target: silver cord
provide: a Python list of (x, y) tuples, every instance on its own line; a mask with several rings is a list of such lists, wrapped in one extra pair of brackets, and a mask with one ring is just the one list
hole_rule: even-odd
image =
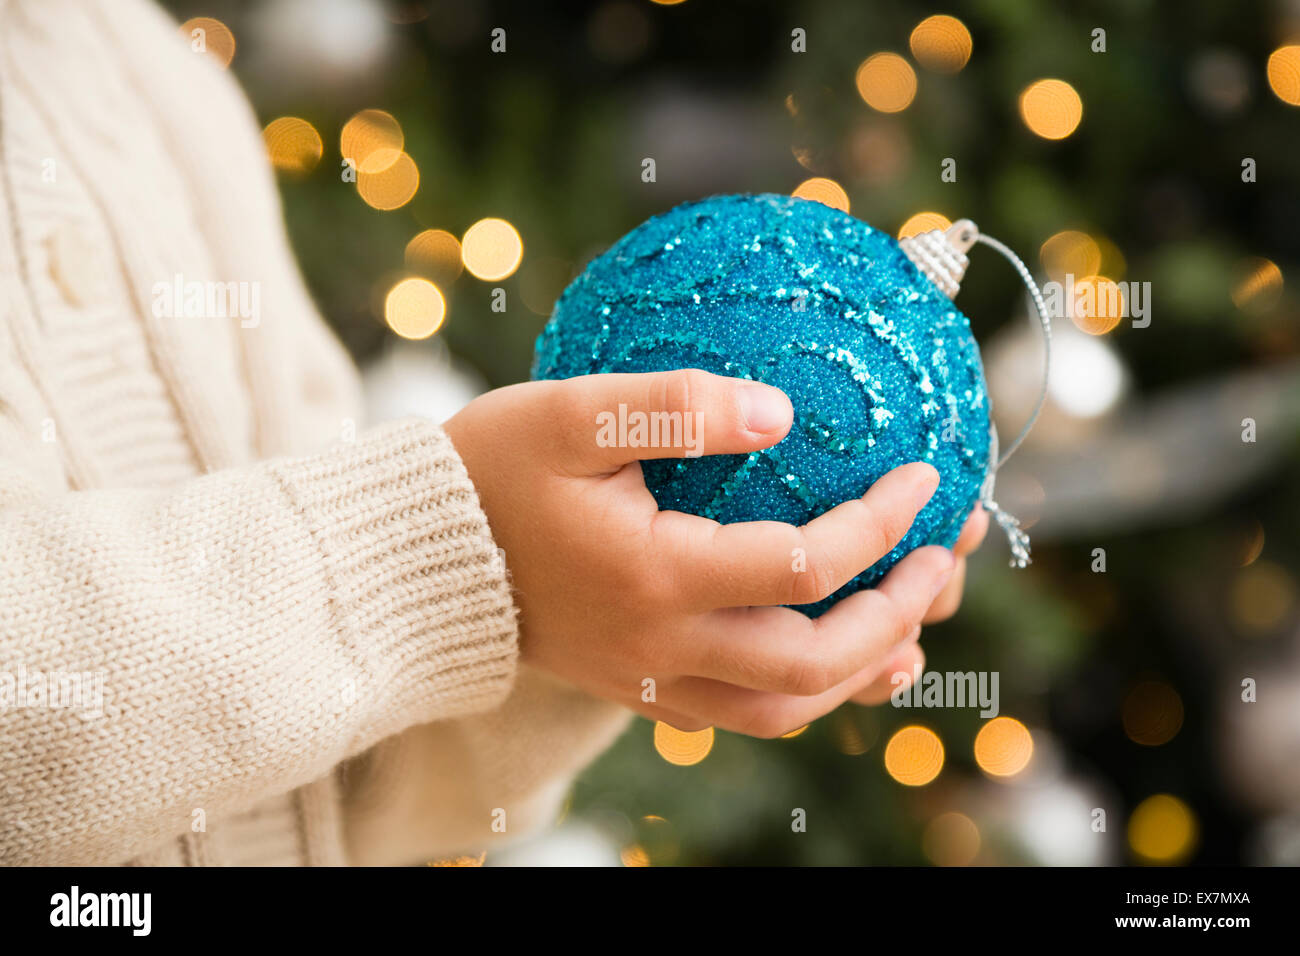
[(981, 492), (981, 503), (1006, 535), (1011, 553), (1010, 566), (1023, 569), (1031, 562), (1029, 537), (1020, 527), (1019, 520), (999, 506), (993, 496), (997, 471), (1019, 447), (1037, 420), (1046, 401), (1050, 371), (1051, 341), (1051, 328), (1050, 317), (1041, 293), (1028, 268), (1016, 254), (1001, 242), (979, 232), (975, 240), (995, 249), (1013, 265), (1027, 288), (1037, 311), (1044, 338), (1043, 376), (1038, 396), (1031, 415), (1022, 429), (1006, 450), (999, 455), (997, 430), (990, 423), (990, 458), (996, 462), (990, 469)]
[(1039, 417), (1047, 397), (1051, 355), (1051, 326), (1050, 317), (1041, 293), (1027, 266), (1014, 252), (1001, 242), (980, 232), (976, 237), (976, 241), (991, 247), (1009, 261), (1017, 271), (1028, 290), (1037, 311), (1044, 338), (1043, 371), (1041, 385), (1033, 411), (1023, 428), (997, 460), (995, 468), (1000, 468), (1020, 446)]

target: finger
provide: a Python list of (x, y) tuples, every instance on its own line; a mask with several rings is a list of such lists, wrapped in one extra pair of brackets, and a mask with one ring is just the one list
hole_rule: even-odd
[[(760, 737), (775, 737), (819, 718), (869, 685), (878, 673), (869, 667), (861, 669), (850, 678), (816, 695), (802, 696), (755, 690), (716, 680), (699, 677), (686, 677), (661, 688), (660, 704), (728, 730)], [(876, 590), (859, 592), (842, 602), (825, 615), (877, 613), (891, 619), (885, 626), (899, 637), (910, 634), (936, 591), (935, 582), (944, 576), (934, 571), (952, 560), (950, 552), (937, 546), (920, 549), (901, 562)], [(891, 620), (896, 614), (900, 623)], [(882, 662), (889, 659), (881, 653)]]
[(639, 698), (629, 706), (648, 719), (666, 724), (679, 731), (686, 733), (694, 733), (706, 729), (711, 726), (708, 721), (688, 716), (651, 703), (642, 702)]
[(962, 601), (966, 571), (966, 559), (958, 558), (950, 579), (928, 609), (923, 618), (923, 623), (930, 624), (950, 619), (956, 612)]
[(988, 513), (981, 504), (977, 503), (966, 521), (958, 538), (953, 547), (954, 553), (959, 557), (963, 557), (978, 549), (986, 534), (989, 522)]
[(758, 382), (715, 375), (696, 369), (663, 372), (582, 376), (557, 383), (548, 413), (560, 418), (565, 436), (565, 462), (576, 474), (595, 475), (612, 473), (631, 461), (732, 453), (746, 453), (773, 445), (785, 437), (794, 419), (791, 403), (781, 390)]
[[(804, 697), (820, 695), (867, 669), (880, 670), (899, 643), (917, 628), (928, 598), (941, 588), (952, 570), (951, 557), (945, 549), (933, 548), (898, 566), (878, 591), (858, 592), (815, 621), (789, 608), (732, 608), (703, 616), (698, 632), (686, 639), (691, 654), (681, 662), (686, 674), (719, 681), (748, 689)], [(904, 596), (891, 599), (893, 592)]]
[(909, 639), (905, 640), (888, 664), (878, 672), (869, 685), (849, 698), (855, 703), (865, 706), (876, 706), (890, 699), (894, 693), (911, 685), (924, 670), (925, 654), (917, 642), (921, 628), (917, 628)]
[(908, 531), (916, 515), (933, 494), (939, 479), (936, 469), (920, 462), (897, 467), (875, 482), (861, 498), (842, 503), (801, 527), (770, 521), (745, 522), (723, 525), (705, 518), (669, 511), (657, 513), (652, 530), (665, 541), (674, 567), (678, 567), (683, 599), (692, 607), (707, 608), (814, 603), (830, 595), (892, 550)]

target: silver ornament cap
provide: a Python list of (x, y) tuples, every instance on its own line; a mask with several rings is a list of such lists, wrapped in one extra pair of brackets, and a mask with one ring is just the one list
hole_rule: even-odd
[(930, 230), (900, 240), (899, 245), (911, 261), (950, 299), (955, 298), (969, 263), (967, 253), (979, 238), (979, 229), (970, 219), (960, 219), (945, 230)]

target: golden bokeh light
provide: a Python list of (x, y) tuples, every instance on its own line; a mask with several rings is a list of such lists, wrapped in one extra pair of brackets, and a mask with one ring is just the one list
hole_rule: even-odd
[(678, 766), (691, 766), (704, 760), (712, 750), (715, 735), (712, 726), (696, 732), (681, 731), (661, 721), (655, 723), (654, 734), (654, 745), (656, 750), (665, 761)]
[(621, 861), (625, 867), (650, 867), (650, 862), (649, 855), (643, 847), (634, 844), (623, 849), (620, 853), (620, 857)]
[(1103, 335), (1116, 327), (1124, 314), (1125, 304), (1123, 289), (1110, 278), (1099, 275), (1087, 275), (1075, 281), (1073, 290), (1074, 298), (1072, 305), (1071, 316), (1074, 323), (1080, 330), (1092, 335)]
[(1042, 79), (1031, 84), (1020, 94), (1019, 107), (1023, 121), (1032, 132), (1043, 138), (1057, 140), (1067, 137), (1075, 131), (1082, 119), (1083, 105), (1079, 95), (1069, 83), (1058, 79)]
[(294, 176), (303, 176), (314, 170), (323, 155), (323, 140), (310, 122), (297, 117), (280, 117), (268, 124), (263, 131), (263, 137), (270, 160), (276, 169)]
[(914, 99), (917, 88), (917, 80), (914, 70), (904, 58), (894, 53), (883, 52), (874, 54), (862, 62), (856, 72), (855, 83), (860, 96), (872, 108), (885, 113), (895, 113), (906, 109)]
[(947, 812), (935, 817), (927, 826), (922, 836), (922, 849), (927, 858), (937, 866), (966, 866), (972, 863), (978, 854), (981, 842), (978, 826), (968, 817), (960, 812)]
[(936, 733), (928, 728), (918, 725), (908, 725), (895, 732), (886, 746), (884, 759), (886, 770), (895, 781), (908, 786), (923, 786), (934, 780), (941, 772), (944, 762), (944, 750), (942, 742)]
[(1135, 855), (1144, 862), (1155, 864), (1179, 864), (1187, 859), (1195, 847), (1199, 826), (1192, 811), (1182, 800), (1167, 794), (1157, 794), (1146, 799), (1135, 809), (1128, 823), (1128, 842)]
[(1229, 600), (1234, 619), (1242, 630), (1252, 635), (1270, 632), (1292, 613), (1296, 603), (1296, 585), (1288, 571), (1279, 564), (1266, 560), (1258, 560), (1237, 572), (1231, 587)]
[(1125, 699), (1122, 709), (1122, 720), (1126, 735), (1135, 743), (1151, 747), (1163, 745), (1175, 737), (1183, 724), (1184, 710), (1180, 695), (1168, 684), (1158, 681), (1143, 681), (1134, 686)]
[(1031, 734), (1024, 724), (1014, 718), (1002, 716), (991, 719), (983, 726), (976, 736), (974, 744), (974, 758), (981, 770), (993, 777), (1009, 777), (1020, 773), (1029, 763), (1033, 754), (1033, 743)]
[(356, 184), (359, 195), (367, 204), (376, 209), (388, 211), (399, 208), (411, 200), (418, 189), (420, 178), (418, 167), (409, 155), (399, 150), (385, 148), (376, 150), (358, 167)]
[(448, 231), (437, 229), (426, 229), (415, 236), (406, 244), (404, 258), (408, 269), (424, 274), (444, 286), (455, 280), (463, 271), (460, 241)]
[(436, 333), (443, 323), (446, 313), (445, 299), (436, 285), (423, 278), (407, 278), (394, 285), (385, 298), (385, 320), (391, 329), (404, 338), (415, 340), (425, 339)]
[(813, 177), (802, 182), (791, 194), (795, 197), (818, 202), (845, 212), (849, 212), (850, 206), (849, 199), (846, 192), (835, 180), (821, 177)]
[(475, 223), (467, 230), (462, 239), (462, 260), (466, 269), (477, 278), (488, 282), (507, 278), (516, 271), (523, 257), (523, 242), (517, 230), (507, 221), (497, 218), (485, 218)]
[(430, 861), (427, 865), (431, 867), (483, 867), (486, 857), (486, 851), (485, 851), (476, 856), (460, 856)]
[(972, 38), (964, 24), (956, 18), (948, 15), (933, 15), (922, 20), (912, 32), (909, 43), (912, 54), (921, 66), (931, 71), (950, 74), (958, 72), (969, 62), (972, 50)]
[[(1092, 238), (1097, 245), (1101, 259), (1100, 267), (1092, 272), (1105, 275), (1117, 281), (1123, 278), (1127, 270), (1127, 261), (1121, 250), (1114, 242), (1104, 235), (1094, 235)], [(1081, 272), (1076, 274), (1088, 275), (1090, 272)]]
[(1100, 245), (1089, 234), (1076, 230), (1064, 230), (1048, 238), (1040, 248), (1040, 258), (1047, 273), (1054, 281), (1062, 282), (1068, 276), (1085, 276), (1097, 274), (1101, 270), (1102, 256)]
[(908, 218), (898, 231), (897, 238), (902, 239), (911, 237), (926, 232), (936, 230), (945, 230), (953, 224), (946, 216), (936, 212), (924, 211), (915, 214)]
[(1267, 76), (1269, 85), (1275, 95), (1284, 102), (1293, 106), (1300, 106), (1300, 45), (1293, 44), (1280, 47), (1270, 55), (1267, 64)]
[(229, 66), (235, 54), (236, 46), (234, 35), (224, 23), (214, 18), (206, 17), (198, 17), (188, 20), (180, 26), (180, 31), (189, 44), (192, 51), (205, 54), (223, 69)]
[[(343, 158), (351, 160), (358, 172), (379, 150), (388, 150), (381, 158), (396, 161), (405, 144), (403, 129), (395, 118), (385, 111), (376, 109), (365, 109), (353, 115), (344, 125), (340, 134), (340, 153)], [(372, 172), (381, 172), (383, 168), (373, 161), (368, 164)]]
[(1238, 308), (1259, 311), (1267, 310), (1277, 303), (1281, 296), (1284, 284), (1283, 275), (1277, 264), (1267, 258), (1250, 258), (1238, 266), (1239, 277), (1231, 292), (1232, 301)]

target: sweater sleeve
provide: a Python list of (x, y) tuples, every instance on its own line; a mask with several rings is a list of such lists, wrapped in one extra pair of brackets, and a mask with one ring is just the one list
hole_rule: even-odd
[(514, 677), (517, 635), (511, 597), (473, 487), (446, 435), (435, 425), (412, 420), (376, 429), (322, 454), (221, 471), (164, 491), (106, 490), (39, 496), (8, 493), (0, 513), (0, 795), (0, 864), (80, 864), (122, 860), (189, 828), (198, 810), (209, 816), (240, 811), (263, 798), (321, 778), (341, 761), (415, 725), (463, 718), (501, 705)]
[(417, 727), (389, 740), (344, 767), (344, 820), (349, 860), (359, 865), (403, 865), (463, 854), (488, 853), (553, 823), (575, 776), (623, 733), (633, 716), (629, 710), (592, 697), (523, 664), (513, 690), (504, 705), (483, 715)]

